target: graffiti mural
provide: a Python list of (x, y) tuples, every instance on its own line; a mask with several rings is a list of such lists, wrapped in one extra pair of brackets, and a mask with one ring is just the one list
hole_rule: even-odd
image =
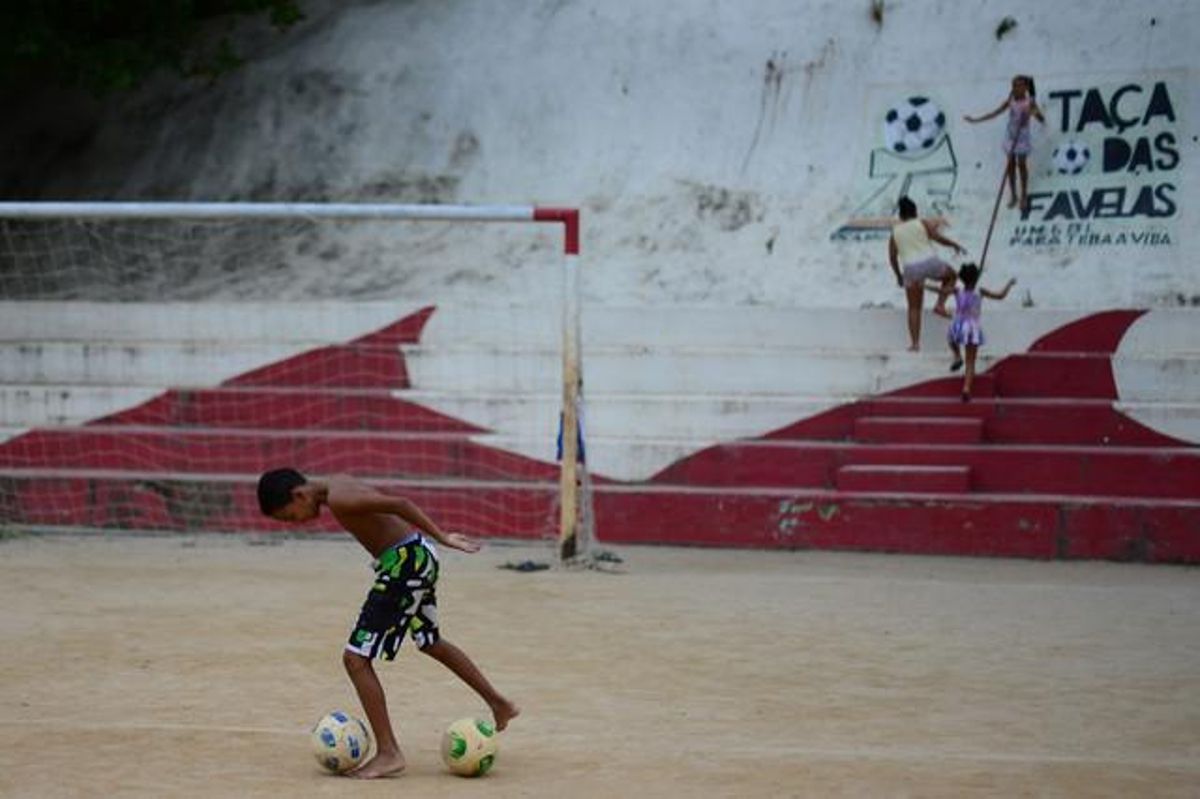
[(938, 103), (928, 96), (916, 94), (891, 104), (882, 115), (882, 126), (873, 128), (882, 133), (882, 145), (871, 149), (868, 171), (869, 193), (852, 211), (849, 219), (831, 234), (833, 240), (866, 240), (886, 238), (892, 225), (896, 201), (902, 196), (913, 197), (925, 216), (936, 216), (945, 212), (950, 206), (958, 176), (958, 163), (947, 127), (947, 116)]
[(1162, 78), (1139, 81), (1070, 85), (1048, 91), (1044, 101), (1050, 145), (1043, 145), (1029, 197), (1029, 206), (1007, 232), (1009, 246), (1022, 248), (1039, 247), (1076, 248), (1109, 246), (1145, 248), (1171, 246), (1178, 238), (1177, 230), (1183, 126), (1178, 100), (1185, 93), (1178, 79)]
[[(1039, 81), (1038, 101), (1046, 117), (1045, 125), (1033, 122), (1028, 207), (998, 217), (994, 244), (1022, 251), (1059, 255), (1088, 248), (1165, 248), (1179, 243), (1188, 132), (1184, 100), (1188, 96), (1186, 73), (1165, 72), (1096, 81), (1093, 77), (1057, 77)], [(954, 195), (968, 189), (972, 198), (993, 197), (1005, 165), (996, 130), (973, 131), (965, 141), (953, 125), (965, 108), (978, 105), (979, 87), (949, 84), (904, 90), (879, 86), (867, 89), (862, 152), (868, 152), (864, 179), (855, 179), (851, 209), (831, 234), (832, 241), (867, 241), (887, 238), (899, 197), (911, 196), (925, 217), (957, 216), (967, 225), (986, 224), (993, 204), (975, 199), (965, 205)], [(969, 187), (960, 182), (963, 161), (973, 165)]]

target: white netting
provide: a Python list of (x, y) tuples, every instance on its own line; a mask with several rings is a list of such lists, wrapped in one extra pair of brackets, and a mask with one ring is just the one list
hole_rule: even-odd
[[(354, 285), (370, 284), (372, 264), (403, 257), (406, 245), (418, 249), (423, 259), (471, 237), (443, 235), (447, 223), (290, 218), (197, 220), (169, 219), (60, 220), (0, 219), (0, 523), (11, 526), (172, 530), (280, 530), (258, 513), (253, 487), (262, 470), (287, 465), (313, 475), (352, 474), (413, 499), (444, 526), (480, 535), (550, 539), (558, 534), (559, 489), (554, 437), (558, 411), (546, 413), (561, 378), (545, 369), (546, 330), (557, 331), (561, 321), (552, 305), (513, 311), (514, 322), (479, 331), (467, 344), (425, 336), (437, 299), (362, 302), (353, 294), (338, 296), (338, 274)], [(278, 302), (297, 278), (317, 271), (327, 278), (321, 301)], [(510, 416), (533, 416), (509, 431), (494, 409), (502, 405)], [(445, 255), (449, 259), (479, 259), (477, 252)], [(539, 327), (528, 321), (539, 313), (547, 317)], [(505, 319), (494, 311), (480, 320)]]

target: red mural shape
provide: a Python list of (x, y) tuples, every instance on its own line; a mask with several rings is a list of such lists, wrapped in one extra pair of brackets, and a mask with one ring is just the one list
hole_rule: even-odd
[[(1132, 559), (1200, 563), (1200, 449), (1152, 430), (1119, 411), (1111, 358), (1128, 328), (1145, 312), (1118, 309), (1085, 317), (1052, 332), (978, 376), (972, 403), (958, 401), (959, 379), (937, 378), (839, 406), (751, 439), (721, 442), (679, 460), (642, 483), (597, 480), (595, 498), (598, 533), (603, 541), (755, 547), (845, 549), (941, 554)], [(35, 430), (0, 445), (5, 519), (30, 525), (239, 530), (282, 529), (258, 514), (252, 488), (259, 471), (284, 464), (317, 473), (352, 472), (411, 496), (448, 525), (479, 535), (526, 538), (547, 534), (529, 519), (554, 519), (557, 466), (471, 441), (481, 428), (393, 395), (410, 385), (401, 344), (418, 344), (432, 306), (354, 341), (315, 349), (242, 374), (213, 388), (176, 390), (78, 428)], [(328, 519), (311, 529), (332, 529)]]

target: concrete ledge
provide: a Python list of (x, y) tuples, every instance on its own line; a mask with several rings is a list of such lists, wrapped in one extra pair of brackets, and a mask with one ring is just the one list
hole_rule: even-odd
[(852, 465), (839, 468), (836, 474), (837, 490), (851, 492), (951, 494), (963, 494), (970, 490), (970, 466), (904, 466), (876, 465), (858, 466)]
[(966, 417), (944, 417), (932, 416), (860, 416), (854, 423), (854, 439), (866, 443), (969, 444), (981, 443), (984, 425), (982, 419)]
[[(1103, 497), (1031, 497), (1015, 495), (926, 495), (756, 489), (690, 489), (682, 487), (599, 485), (595, 492), (597, 523), (604, 532), (601, 543), (646, 543), (707, 546), (890, 552), (913, 554), (1119, 560), (1153, 563), (1200, 563), (1200, 501), (1139, 500)], [(232, 531), (326, 532), (338, 529), (328, 517), (302, 527), (278, 525), (257, 512), (252, 476), (151, 474), (53, 471), (7, 472), (2, 476), (9, 488), (10, 525), (49, 529), (130, 529)], [(380, 488), (411, 497), (449, 526), (480, 536), (551, 540), (554, 535), (555, 483), (513, 485), (483, 482), (381, 480)]]

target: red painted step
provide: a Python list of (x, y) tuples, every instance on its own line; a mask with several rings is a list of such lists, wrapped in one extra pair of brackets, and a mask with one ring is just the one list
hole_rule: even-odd
[(838, 469), (836, 479), (838, 489), (844, 491), (891, 493), (917, 493), (960, 494), (970, 491), (970, 466), (932, 466), (882, 465), (856, 465), (844, 466)]
[[(1200, 563), (1200, 501), (1158, 500), (1051, 496), (849, 493), (828, 490), (726, 489), (610, 484), (595, 487), (595, 508), (602, 543), (644, 543), (734, 547), (891, 552), (915, 554), (1053, 558), (1100, 558), (1158, 563)], [(52, 471), (6, 474), (6, 519), (10, 524), (55, 528), (310, 532), (339, 529), (328, 515), (300, 527), (266, 520), (257, 509), (253, 475), (169, 475)], [(481, 536), (552, 539), (557, 521), (557, 484), (436, 483), (379, 481), (381, 489), (411, 498), (450, 528)]]
[(275, 430), (364, 430), (446, 432), (483, 432), (480, 428), (417, 404), (396, 398), (391, 389), (251, 387), (219, 387), (207, 389), (173, 389), (142, 404), (96, 421), (98, 425), (138, 425)]
[[(960, 399), (963, 381), (961, 376), (937, 378), (891, 392), (881, 396), (951, 398)], [(998, 393), (993, 374), (989, 372), (975, 375), (972, 387), (972, 398), (992, 397)]]
[[(445, 434), (317, 431), (201, 430), (182, 428), (146, 428), (98, 426), (36, 430), (10, 440), (0, 450), (0, 468), (85, 468), (115, 470), (144, 470), (153, 472), (254, 474), (281, 466), (291, 466), (305, 472), (509, 480), (555, 479), (559, 472), (557, 463), (540, 461), (474, 442), (466, 434)], [(552, 442), (547, 445), (547, 456), (553, 455)]]
[(1093, 353), (1031, 352), (1009, 356), (995, 366), (991, 373), (995, 381), (996, 393), (1006, 396), (1110, 399), (1116, 399), (1117, 395), (1110, 355)]
[(1009, 397), (979, 398), (967, 404), (955, 399), (904, 397), (880, 397), (861, 401), (858, 405), (861, 414), (875, 416), (951, 416), (975, 418), (982, 420), (984, 439), (990, 443), (1116, 446), (1152, 446), (1185, 447), (1191, 445), (1150, 429), (1114, 408), (1111, 400), (1067, 398), (1013, 398)]
[(909, 416), (862, 416), (855, 421), (854, 438), (859, 441), (869, 443), (960, 444), (979, 444), (983, 439), (983, 422), (980, 418), (961, 417)]
[[(723, 487), (752, 487), (775, 486), (819, 487), (815, 482), (791, 482), (798, 475), (808, 478), (824, 473), (833, 476), (842, 465), (970, 466), (973, 491), (1129, 497), (1195, 498), (1200, 481), (1200, 448), (1019, 446), (1007, 445), (916, 445), (778, 440), (732, 442), (715, 445), (674, 463), (651, 478), (651, 483)], [(733, 463), (744, 465), (745, 470), (728, 468)], [(754, 480), (743, 479), (743, 474), (754, 474)]]
[[(317, 473), (347, 472), (362, 475), (521, 480), (541, 480), (558, 474), (557, 463), (530, 458), (471, 441), (468, 434), (447, 434), (315, 431), (207, 430), (180, 428), (145, 428), (96, 426), (36, 430), (11, 439), (0, 448), (0, 469), (88, 468), (191, 473), (253, 473), (286, 464)], [(649, 482), (704, 487), (827, 487), (839, 467), (851, 465), (971, 466), (973, 490), (987, 492), (1196, 498), (1200, 479), (1200, 448), (923, 445), (777, 440), (749, 440), (715, 445), (678, 461), (652, 477)]]
[[(160, 530), (340, 532), (341, 528), (328, 513), (305, 525), (286, 525), (263, 516), (258, 508), (255, 486), (257, 475), (213, 475), (161, 474), (55, 470), (6, 474), (6, 522), (47, 527)], [(556, 480), (533, 483), (439, 480), (404, 482), (392, 480), (387, 486), (392, 492), (410, 498), (444, 527), (476, 535), (512, 538), (549, 538), (556, 534), (558, 491)]]

